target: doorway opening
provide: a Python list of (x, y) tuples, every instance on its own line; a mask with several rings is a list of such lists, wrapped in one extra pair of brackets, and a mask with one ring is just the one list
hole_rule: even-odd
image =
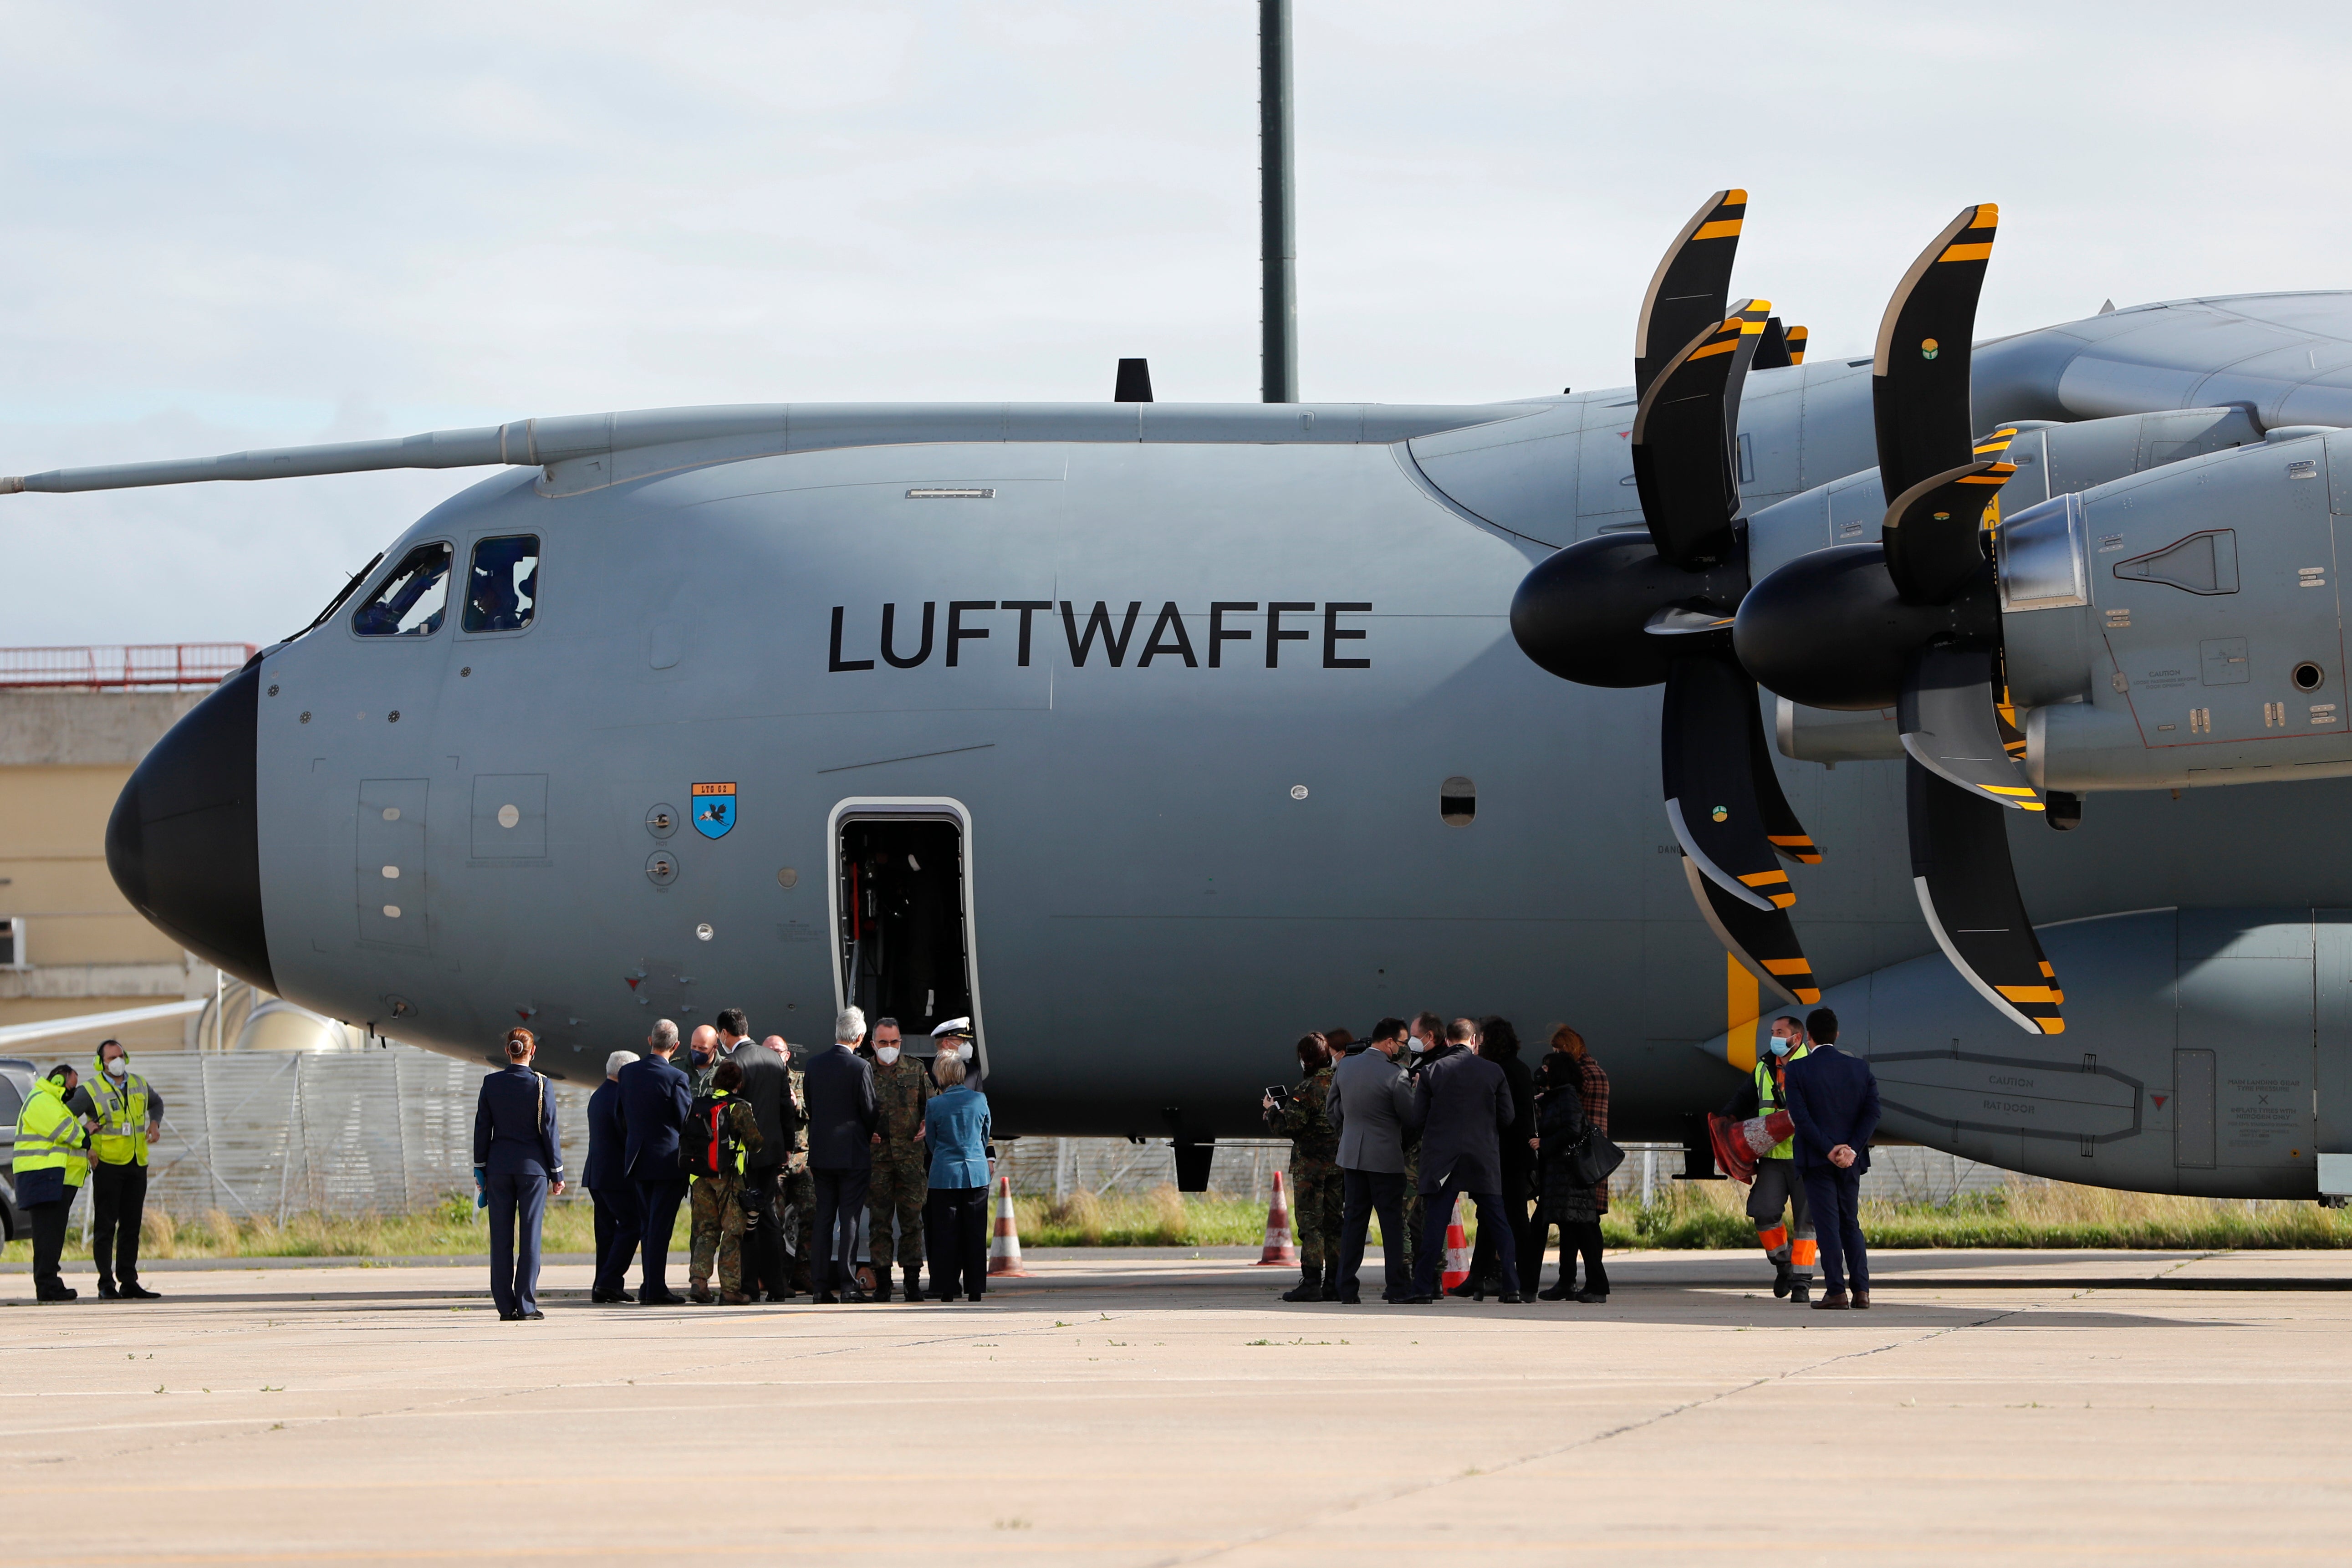
[(911, 1046), (944, 1020), (971, 1016), (977, 1032), (966, 824), (961, 813), (850, 802), (836, 809), (835, 902), (836, 913), (837, 968), (844, 1002), (861, 1007), (869, 1020), (894, 1017)]

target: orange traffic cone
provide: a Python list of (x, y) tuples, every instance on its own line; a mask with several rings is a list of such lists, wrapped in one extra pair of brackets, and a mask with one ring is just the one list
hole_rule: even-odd
[(987, 1273), (991, 1277), (1029, 1277), (1029, 1272), (1024, 1267), (1008, 1176), (999, 1177), (998, 1203)]
[(1467, 1194), (1457, 1195), (1457, 1201), (1446, 1228), (1441, 1289), (1448, 1290), (1465, 1282), (1469, 1277), (1471, 1248), (1463, 1222), (1462, 1205), (1467, 1199)]
[(1274, 1173), (1274, 1182), (1259, 1266), (1298, 1267), (1300, 1259), (1294, 1243), (1291, 1217), (1286, 1197), (1284, 1172), (1277, 1171)]

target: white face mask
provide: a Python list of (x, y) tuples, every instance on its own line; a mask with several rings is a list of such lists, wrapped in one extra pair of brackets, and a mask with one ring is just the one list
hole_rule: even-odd
[(106, 1066), (106, 1071), (111, 1076), (120, 1077), (126, 1076), (128, 1069), (127, 1053), (109, 1062)]
[(1408, 1041), (1408, 1050), (1416, 1054), (1425, 1053), (1428, 1048), (1427, 1043), (1420, 1038), (1412, 1038)]
[(894, 1065), (900, 1056), (900, 1047), (877, 1047), (875, 1055), (880, 1064), (886, 1066)]
[(972, 1061), (974, 1055), (974, 1046), (969, 1042), (962, 1042), (956, 1048), (956, 1054), (962, 1060), (966, 1062)]

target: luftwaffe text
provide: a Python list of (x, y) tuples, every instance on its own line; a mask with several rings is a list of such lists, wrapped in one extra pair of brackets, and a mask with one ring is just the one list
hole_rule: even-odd
[[(832, 607), (828, 668), (831, 672), (874, 670), (876, 658), (845, 658), (845, 636), (854, 652), (871, 646), (882, 663), (898, 669), (922, 667), (938, 652), (946, 668), (956, 668), (977, 656), (963, 645), (1007, 632), (1017, 667), (1030, 667), (1038, 636), (1036, 616), (1058, 621), (1073, 668), (1098, 658), (1112, 668), (1126, 668), (1131, 651), (1137, 669), (1178, 660), (1187, 668), (1251, 663), (1262, 653), (1264, 668), (1279, 668), (1285, 643), (1320, 643), (1321, 668), (1369, 669), (1370, 657), (1342, 657), (1342, 647), (1367, 639), (1368, 631), (1341, 622), (1370, 613), (1370, 602), (1217, 601), (1188, 616), (1171, 600), (1146, 622), (1144, 601), (1129, 601), (1121, 614), (1101, 600), (1089, 608), (1066, 601), (954, 601), (921, 603), (919, 620), (912, 605), (883, 605), (872, 633), (850, 626), (846, 605)], [(1006, 614), (1017, 616), (1017, 626), (1003, 625)], [(1135, 639), (1139, 626), (1147, 626), (1139, 647)]]

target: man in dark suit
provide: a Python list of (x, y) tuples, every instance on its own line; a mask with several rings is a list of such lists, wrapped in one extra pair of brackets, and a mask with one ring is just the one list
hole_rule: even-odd
[(1502, 1068), (1469, 1048), (1478, 1031), (1471, 1019), (1460, 1018), (1448, 1027), (1446, 1046), (1429, 1056), (1414, 1080), (1414, 1120), (1421, 1129), (1418, 1187), (1424, 1199), (1424, 1225), (1412, 1302), (1427, 1303), (1436, 1298), (1448, 1225), (1461, 1193), (1470, 1194), (1482, 1233), (1492, 1227), (1497, 1235), (1502, 1303), (1520, 1302), (1516, 1239), (1502, 1201), (1501, 1135), (1514, 1124), (1515, 1105)]
[(480, 1088), (473, 1140), (474, 1164), (488, 1200), (492, 1296), (501, 1321), (541, 1321), (535, 1292), (541, 1264), (541, 1228), (547, 1199), (564, 1191), (555, 1099), (531, 1066), (537, 1037), (527, 1027), (509, 1030), (505, 1047), (509, 1066), (487, 1076)]
[(688, 1117), (691, 1098), (688, 1076), (670, 1062), (679, 1041), (676, 1024), (667, 1018), (657, 1022), (646, 1043), (651, 1056), (623, 1068), (617, 1078), (625, 1137), (624, 1173), (635, 1184), (642, 1215), (640, 1305), (679, 1305), (687, 1299), (668, 1289), (666, 1277), (667, 1253), (677, 1210), (688, 1189), (688, 1178), (678, 1163), (680, 1135)]
[(1874, 1075), (1866, 1061), (1834, 1047), (1839, 1020), (1826, 1006), (1809, 1014), (1805, 1028), (1813, 1044), (1806, 1057), (1787, 1068), (1785, 1078), (1787, 1106), (1795, 1126), (1795, 1159), (1806, 1189), (1817, 1234), (1821, 1265), (1828, 1290), (1813, 1310), (1866, 1309), (1870, 1306), (1866, 1248), (1858, 1221), (1858, 1180), (1870, 1167), (1869, 1143), (1881, 1117), (1881, 1106)]
[[(741, 1180), (755, 1220), (745, 1248), (745, 1289), (756, 1299), (782, 1301), (794, 1294), (788, 1277), (779, 1212), (780, 1175), (798, 1125), (790, 1093), (788, 1058), (783, 1051), (748, 1037), (748, 1023), (739, 1010), (728, 1009), (719, 1013), (721, 1046), (745, 1074), (740, 1095), (751, 1108), (761, 1133), (761, 1150), (748, 1157)], [(740, 1037), (730, 1040), (730, 1026)]]
[(617, 1076), (623, 1068), (640, 1060), (637, 1053), (621, 1050), (608, 1056), (606, 1079), (591, 1096), (587, 1109), (589, 1145), (582, 1177), (594, 1205), (595, 1265), (591, 1302), (628, 1304), (634, 1300), (625, 1288), (629, 1258), (638, 1249), (643, 1235), (642, 1211), (635, 1185), (625, 1175), (626, 1134)]
[(1395, 1057), (1403, 1049), (1408, 1028), (1403, 1020), (1391, 1017), (1381, 1019), (1363, 1050), (1339, 1061), (1325, 1102), (1325, 1117), (1339, 1135), (1338, 1160), (1343, 1184), (1343, 1208), (1339, 1253), (1339, 1302), (1360, 1304), (1360, 1275), (1371, 1214), (1378, 1213), (1383, 1234), (1384, 1300), (1394, 1302), (1414, 1293), (1409, 1279), (1402, 1198), (1404, 1185), (1405, 1131), (1413, 1112), (1413, 1091)]
[(834, 1048), (814, 1054), (804, 1069), (803, 1085), (810, 1131), (809, 1161), (815, 1189), (814, 1237), (821, 1252), (814, 1279), (818, 1304), (838, 1303), (837, 1284), (845, 1288), (851, 1300), (863, 1302), (873, 1298), (856, 1283), (855, 1270), (857, 1217), (866, 1212), (871, 1172), (871, 1145), (879, 1120), (871, 1065), (855, 1053), (867, 1031), (862, 1010), (853, 1006), (837, 1016)]

